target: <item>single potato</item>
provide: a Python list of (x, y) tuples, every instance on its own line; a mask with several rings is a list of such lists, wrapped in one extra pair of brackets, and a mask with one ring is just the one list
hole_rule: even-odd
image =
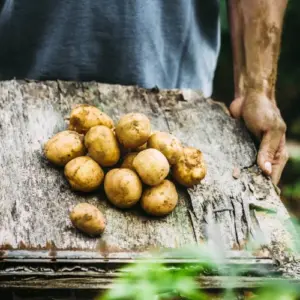
[(153, 186), (157, 185), (163, 181), (167, 176), (170, 170), (170, 167), (168, 161), (164, 155), (159, 151), (155, 149), (146, 149), (146, 150), (139, 152), (137, 156), (133, 159), (133, 166), (136, 171), (144, 183), (148, 185)]
[(91, 158), (87, 156), (81, 156), (83, 157), (78, 157), (70, 161), (65, 167), (64, 173), (71, 186), (73, 190), (85, 192), (90, 192), (98, 189), (103, 181), (104, 177), (104, 173), (101, 167)]
[(149, 148), (153, 148), (158, 150), (163, 153), (168, 160), (171, 165), (172, 165), (179, 161), (180, 158), (183, 153), (183, 148), (180, 141), (174, 136), (166, 132), (157, 132), (153, 134), (152, 134), (149, 139), (147, 144)]
[(206, 165), (201, 151), (195, 148), (191, 147), (187, 147), (183, 149), (183, 154), (179, 162), (174, 165), (172, 169), (172, 174), (175, 180), (182, 185), (188, 187), (199, 184), (206, 174)]
[(99, 209), (93, 205), (86, 203), (78, 203), (73, 209), (70, 214), (70, 219), (72, 223), (76, 228), (85, 233), (91, 236), (99, 236), (105, 229), (106, 223), (105, 219), (103, 215)]
[(151, 133), (151, 127), (150, 122), (146, 115), (139, 113), (130, 113), (123, 116), (119, 121), (116, 127), (116, 134), (119, 141), (121, 145), (128, 149), (135, 149), (141, 146), (146, 143)]
[(112, 119), (106, 114), (102, 112), (97, 108), (93, 106), (85, 104), (80, 104), (75, 107), (71, 112), (69, 120), (69, 130), (77, 131), (77, 132), (85, 134), (89, 129), (93, 127), (98, 125), (102, 125), (108, 127), (108, 128), (112, 128), (114, 127), (114, 123)]
[(124, 158), (123, 162), (121, 166), (121, 168), (125, 168), (130, 169), (134, 171), (135, 171), (134, 167), (133, 166), (133, 161), (136, 156), (137, 156), (138, 152), (130, 152), (132, 153), (128, 153)]
[(63, 166), (73, 159), (77, 157), (82, 156), (86, 154), (86, 149), (83, 142), (83, 136), (74, 131), (63, 131), (55, 135), (45, 144), (44, 148), (44, 152), (47, 159), (54, 164), (59, 166)]
[(108, 172), (105, 177), (104, 184), (104, 189), (107, 196), (111, 203), (120, 208), (128, 208), (136, 204), (139, 200), (142, 194), (142, 184), (139, 178), (135, 172), (129, 169), (113, 169)]
[(115, 165), (119, 161), (120, 157), (120, 151), (117, 140), (112, 130), (105, 126), (100, 125), (94, 127), (89, 130), (85, 137), (85, 146), (87, 147), (89, 155), (97, 162), (104, 167), (109, 167)]
[(164, 216), (172, 212), (176, 206), (178, 201), (178, 196), (175, 185), (169, 180), (165, 180), (157, 186), (151, 187), (146, 189), (143, 194), (141, 200), (141, 205), (145, 212), (151, 215), (158, 216)]

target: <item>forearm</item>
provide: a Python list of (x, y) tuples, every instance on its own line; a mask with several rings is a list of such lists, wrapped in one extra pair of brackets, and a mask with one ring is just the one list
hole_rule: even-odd
[(287, 3), (287, 0), (229, 0), (229, 4), (231, 25), (231, 31), (233, 50), (235, 78), (235, 86), (240, 92), (252, 90), (264, 93), (270, 99), (275, 100), (275, 85), (277, 74), (277, 65), (278, 61), (281, 37), (283, 19)]
[(232, 48), (233, 63), (234, 79), (234, 86), (235, 96), (234, 94), (235, 99), (241, 97), (243, 94), (244, 83), (245, 61), (245, 56), (243, 40), (243, 22), (241, 9), (240, 0), (229, 0), (227, 3), (228, 18), (229, 18), (231, 36)]

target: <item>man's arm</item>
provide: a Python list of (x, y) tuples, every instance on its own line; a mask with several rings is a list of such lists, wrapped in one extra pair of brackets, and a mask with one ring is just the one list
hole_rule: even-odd
[(245, 56), (243, 36), (244, 36), (243, 29), (244, 29), (242, 16), (241, 5), (240, 0), (228, 0), (227, 5), (228, 3), (228, 13), (230, 25), (231, 38), (232, 42), (233, 65), (234, 77), (234, 89), (235, 93), (234, 95), (235, 99), (242, 97), (244, 84), (243, 82), (245, 65)]
[(278, 183), (283, 169), (288, 158), (285, 142), (285, 136), (286, 126), (277, 107), (275, 99), (275, 86), (277, 74), (277, 65), (279, 56), (282, 26), (285, 11), (287, 4), (287, 0), (228, 0), (229, 16), (230, 20), (234, 66), (235, 98), (230, 108), (234, 117), (243, 117), (248, 129), (261, 139), (261, 143), (257, 160), (260, 167), (266, 174), (271, 175), (274, 183)]

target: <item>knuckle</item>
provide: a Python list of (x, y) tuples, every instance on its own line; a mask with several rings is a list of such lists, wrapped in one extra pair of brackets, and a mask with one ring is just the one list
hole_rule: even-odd
[(287, 128), (286, 124), (281, 117), (280, 119), (279, 117), (278, 124), (278, 128), (281, 132), (285, 133)]
[(285, 133), (287, 128), (286, 124), (281, 116), (280, 112), (274, 111), (274, 110), (266, 113), (265, 118), (267, 124), (269, 124), (270, 129), (272, 128), (277, 130), (283, 133)]
[(287, 162), (289, 158), (289, 154), (287, 150), (287, 148), (285, 148), (282, 154), (282, 159), (286, 162)]

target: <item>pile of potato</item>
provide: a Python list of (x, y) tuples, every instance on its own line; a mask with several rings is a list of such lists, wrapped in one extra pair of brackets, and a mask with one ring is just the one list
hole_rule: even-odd
[[(206, 168), (201, 151), (191, 147), (183, 147), (180, 141), (174, 136), (166, 132), (152, 132), (150, 121), (146, 115), (139, 113), (130, 113), (121, 117), (116, 126), (111, 118), (94, 106), (86, 105), (77, 105), (70, 114), (68, 130), (59, 133), (52, 137), (45, 145), (45, 154), (48, 160), (59, 166), (64, 166), (64, 173), (72, 189), (76, 191), (89, 192), (97, 190), (104, 182), (104, 190), (109, 201), (117, 207), (123, 209), (131, 207), (140, 201), (141, 206), (146, 213), (156, 216), (165, 216), (174, 210), (178, 201), (178, 195), (174, 184), (168, 177), (170, 173), (172, 178), (179, 184), (188, 187), (198, 184), (206, 176)], [(105, 228), (105, 219), (101, 212), (94, 206), (87, 203), (80, 203), (71, 211), (70, 218), (75, 227), (92, 236), (101, 234)]]

